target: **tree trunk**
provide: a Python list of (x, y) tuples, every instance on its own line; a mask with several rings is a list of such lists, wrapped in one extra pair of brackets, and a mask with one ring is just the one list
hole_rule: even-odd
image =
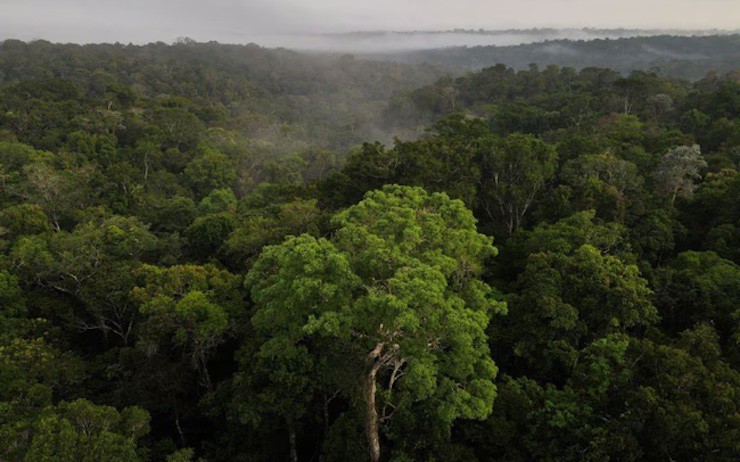
[(365, 388), (366, 420), (366, 433), (369, 445), (371, 462), (378, 462), (380, 459), (379, 420), (376, 404), (376, 392), (377, 386), (376, 377), (378, 369), (374, 364), (366, 378)]
[(296, 433), (294, 425), (291, 423), (289, 426), (289, 432), (290, 454), (290, 458), (291, 462), (298, 462), (298, 458), (296, 440)]
[(329, 406), (330, 398), (329, 398), (325, 396), (323, 409), (324, 427), (324, 438), (327, 434), (328, 436), (329, 428)]
[(180, 440), (182, 447), (186, 447), (186, 442), (185, 438), (184, 433), (181, 427), (178, 413), (175, 410), (175, 424)]

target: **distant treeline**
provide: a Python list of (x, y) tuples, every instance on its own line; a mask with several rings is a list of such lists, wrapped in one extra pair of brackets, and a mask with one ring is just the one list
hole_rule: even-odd
[(595, 67), (611, 68), (626, 74), (634, 70), (644, 70), (659, 69), (664, 75), (691, 80), (697, 80), (704, 76), (708, 70), (726, 72), (740, 67), (740, 34), (728, 35), (698, 36), (677, 36), (663, 35), (659, 36), (587, 40), (554, 40), (514, 46), (503, 46), (455, 47), (390, 54), (374, 55), (379, 59), (407, 62), (422, 62), (452, 68), (477, 70), (500, 63), (515, 69), (524, 69), (533, 63), (543, 67), (552, 64), (576, 68)]

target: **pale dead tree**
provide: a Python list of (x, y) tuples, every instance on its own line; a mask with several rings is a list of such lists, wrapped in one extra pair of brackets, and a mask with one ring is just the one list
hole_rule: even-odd
[(673, 205), (677, 197), (687, 198), (691, 198), (696, 187), (696, 181), (701, 179), (700, 170), (706, 168), (707, 164), (702, 155), (699, 145), (691, 146), (680, 146), (670, 149), (662, 158), (656, 173), (657, 186), (662, 194), (670, 198), (670, 204)]

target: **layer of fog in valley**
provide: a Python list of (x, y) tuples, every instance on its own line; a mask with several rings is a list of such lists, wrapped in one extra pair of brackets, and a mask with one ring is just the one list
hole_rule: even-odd
[(575, 29), (534, 28), (536, 29), (478, 30), (459, 29), (440, 31), (380, 31), (336, 33), (309, 33), (249, 35), (234, 34), (230, 39), (235, 43), (253, 42), (265, 47), (273, 48), (278, 47), (292, 49), (299, 51), (362, 53), (388, 53), (456, 47), (495, 46), (510, 46), (554, 40), (584, 40), (607, 39), (662, 35), (699, 36), (732, 34), (739, 31), (707, 30), (648, 29), (595, 29), (591, 28)]

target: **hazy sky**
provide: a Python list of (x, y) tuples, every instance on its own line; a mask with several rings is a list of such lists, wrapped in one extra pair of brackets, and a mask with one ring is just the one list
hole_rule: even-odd
[(709, 28), (740, 29), (740, 0), (385, 0), (0, 0), (0, 38), (43, 39), (54, 41), (90, 42), (113, 41), (140, 43), (159, 40), (170, 42), (182, 35), (201, 41), (216, 40), (226, 42), (259, 41), (259, 37), (289, 33), (326, 32), (364, 30), (405, 30), (467, 28), (594, 27), (657, 28)]

